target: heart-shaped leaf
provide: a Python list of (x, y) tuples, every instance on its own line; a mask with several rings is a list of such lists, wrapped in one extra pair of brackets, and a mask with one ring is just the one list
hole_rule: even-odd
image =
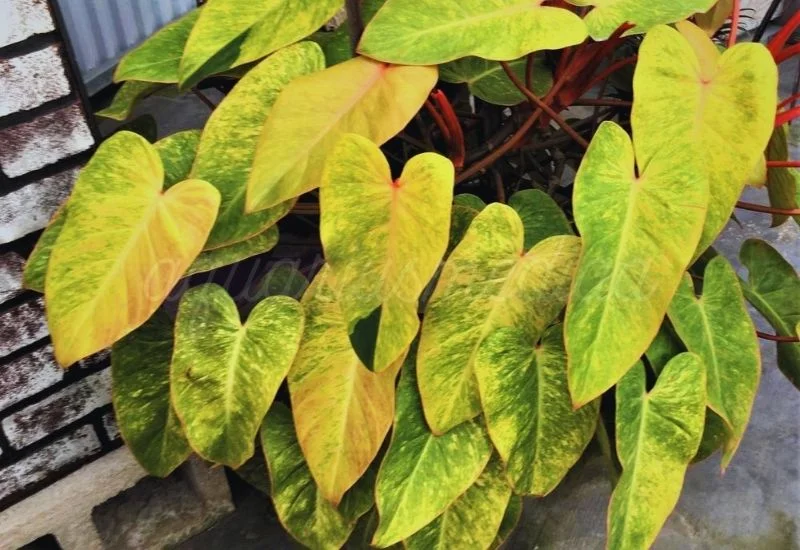
[(318, 45), (312, 42), (302, 42), (279, 51), (250, 70), (216, 108), (204, 128), (192, 170), (192, 177), (203, 179), (210, 182), (220, 191), (222, 198), (219, 215), (205, 248), (212, 249), (240, 242), (261, 233), (287, 213), (294, 204), (291, 200), (268, 210), (245, 215), (244, 208), (247, 183), (261, 132), (281, 91), (293, 80), (324, 68), (324, 57)]
[(639, 166), (646, 167), (667, 148), (682, 148), (681, 163), (672, 162), (677, 167), (691, 157), (697, 157), (697, 165), (707, 179), (711, 198), (702, 237), (695, 253), (695, 259), (711, 245), (729, 219), (747, 178), (766, 147), (773, 128), (777, 94), (777, 69), (770, 53), (762, 44), (740, 43), (722, 54), (702, 31), (690, 23), (681, 23), (678, 27), (681, 32), (666, 26), (658, 26), (649, 31), (640, 48), (634, 79), (634, 101), (632, 123), (636, 154)]
[(584, 19), (591, 37), (597, 40), (604, 40), (608, 38), (623, 24), (628, 23), (636, 26), (629, 33), (644, 33), (656, 25), (672, 23), (683, 20), (695, 13), (707, 11), (717, 0), (648, 0), (644, 2), (640, 0), (566, 0), (577, 6), (594, 6)]
[(325, 162), (332, 149), (344, 133), (355, 133), (381, 145), (404, 128), (422, 106), (436, 81), (438, 73), (436, 67), (416, 67), (392, 66), (359, 57), (319, 72), (296, 79), (286, 87), (276, 102), (259, 140), (247, 193), (247, 212), (273, 207), (319, 186)]
[[(798, 209), (798, 194), (800, 190), (800, 170), (792, 167), (770, 167), (766, 172), (766, 182), (770, 205), (775, 208), (784, 209)], [(770, 161), (789, 161), (788, 132), (788, 124), (780, 127), (775, 128), (767, 146), (765, 160)], [(785, 215), (772, 213), (772, 227), (776, 227), (786, 222), (790, 218)], [(795, 219), (800, 221), (800, 216), (795, 216)]]
[(288, 381), (298, 438), (310, 470), (323, 497), (337, 506), (345, 493), (364, 473), (377, 454), (391, 426), (394, 413), (394, 391), (397, 368), (391, 368), (381, 373), (375, 373), (367, 369), (358, 358), (350, 345), (346, 325), (336, 298), (333, 276), (329, 266), (324, 266), (305, 294), (302, 301), (306, 314), (306, 326), (297, 356), (289, 374)]
[(36, 244), (26, 262), (23, 273), (23, 287), (43, 294), (45, 291), (45, 285), (46, 275), (51, 253), (54, 246), (66, 220), (66, 216), (64, 212), (66, 205), (62, 204), (52, 217)]
[[(450, 62), (440, 67), (440, 78), (446, 82), (467, 84), (470, 91), (473, 95), (489, 103), (498, 105), (513, 106), (526, 101), (525, 97), (508, 77), (499, 62), (491, 61), (477, 57), (471, 56)], [(532, 91), (538, 96), (544, 96), (552, 86), (553, 80), (551, 70), (545, 66), (542, 56), (536, 56), (533, 68)], [(527, 61), (527, 56), (508, 62), (512, 69), (523, 82), (525, 80)]]
[(253, 309), (244, 325), (233, 300), (223, 288), (214, 284), (207, 284), (187, 290), (181, 300), (175, 327), (175, 346), (171, 370), (171, 387), (174, 406), (184, 426), (187, 438), (196, 452), (206, 460), (236, 468), (252, 456), (259, 426), (288, 370), (297, 351), (303, 328), (303, 311), (297, 301), (287, 297), (274, 297), (263, 300)]
[(556, 7), (542, 6), (542, 0), (495, 0), (488, 2), (481, 0), (388, 0), (366, 28), (358, 48), (359, 53), (382, 61), (412, 65), (429, 65), (440, 64), (470, 55), (492, 60), (513, 60), (534, 51), (559, 49), (583, 42), (587, 35), (586, 26), (577, 15), (568, 10)]
[(596, 401), (578, 410), (573, 410), (567, 383), (567, 358), (564, 350), (561, 324), (547, 329), (538, 344), (528, 339), (524, 331), (517, 328), (500, 328), (493, 332), (481, 343), (475, 362), (475, 371), (489, 434), (506, 467), (508, 479), (517, 494), (544, 496), (554, 489), (580, 457), (594, 435), (600, 402)]
[(95, 113), (95, 115), (119, 121), (123, 121), (129, 118), (136, 104), (139, 100), (165, 88), (165, 84), (135, 80), (131, 80), (124, 83), (118, 90), (109, 106)]
[(563, 211), (548, 194), (536, 189), (518, 191), (509, 199), (508, 204), (517, 211), (523, 224), (524, 230), (524, 247), (526, 251), (542, 240), (555, 235), (573, 235), (573, 231)]
[(159, 308), (147, 322), (113, 345), (111, 357), (111, 370), (113, 386), (113, 402), (116, 421), (124, 441), (138, 461), (151, 475), (165, 477), (181, 464), (192, 452), (183, 433), (181, 425), (170, 402), (170, 365), (173, 349), (173, 323), (165, 312)]
[(279, 240), (279, 233), (277, 225), (273, 225), (260, 234), (243, 241), (219, 248), (202, 252), (194, 261), (185, 274), (187, 277), (194, 274), (212, 271), (267, 252), (275, 247)]
[(473, 367), (479, 344), (494, 329), (505, 326), (521, 326), (534, 343), (564, 307), (580, 248), (580, 241), (575, 237), (555, 237), (542, 242), (525, 255), (523, 248), (523, 229), (521, 221), (513, 209), (500, 203), (492, 203), (474, 219), (461, 243), (448, 258), (426, 311), (419, 346), (418, 369), (419, 384), (425, 410), (425, 416), (434, 433), (441, 434), (478, 414), (481, 408)]
[(640, 362), (621, 379), (616, 392), (616, 419), (617, 451), (623, 471), (612, 495), (608, 513), (608, 547), (621, 550), (637, 550), (650, 547), (678, 500), (688, 464), (696, 454), (702, 435), (706, 398), (706, 376), (702, 361), (696, 354), (684, 353), (673, 358), (662, 372), (653, 390), (647, 393), (645, 368)]
[(390, 167), (379, 147), (366, 138), (348, 133), (336, 145), (324, 172), (320, 194), (321, 217), (320, 234), (327, 261), (338, 285), (338, 294), (348, 333), (353, 333), (358, 323), (380, 309), (373, 356), (362, 358), (370, 369), (380, 372), (395, 362), (406, 351), (418, 332), (419, 320), (417, 309), (420, 295), (435, 273), (446, 250), (455, 169), (449, 160), (435, 153), (420, 154), (409, 160), (399, 178), (393, 180)]
[[(639, 176), (630, 138), (624, 130), (613, 122), (604, 122), (595, 135), (576, 176), (573, 203), (575, 221), (583, 240), (583, 250), (567, 308), (565, 330), (570, 393), (576, 407), (592, 401), (616, 383), (642, 356), (657, 333), (701, 234), (709, 196), (707, 183), (690, 159), (696, 144), (681, 139), (664, 146), (660, 154), (646, 162), (638, 158)], [(681, 163), (673, 162), (675, 158), (688, 159)]]
[(218, 191), (204, 181), (186, 180), (163, 192), (164, 170), (157, 152), (144, 138), (129, 132), (119, 132), (103, 143), (79, 176), (68, 204), (69, 213), (50, 257), (45, 287), (48, 321), (57, 359), (65, 367), (110, 345), (144, 323), (154, 312), (200, 251), (214, 222), (220, 200)]
[(164, 187), (168, 188), (189, 177), (190, 171), (195, 159), (201, 135), (201, 130), (188, 130), (172, 134), (157, 141), (154, 145), (161, 159), (164, 169)]
[(180, 86), (186, 90), (207, 76), (260, 59), (277, 50), (304, 38), (318, 29), (342, 7), (344, 0), (253, 0), (246, 2), (239, 0), (212, 0), (204, 8), (189, 36), (180, 63)]
[(403, 367), (397, 391), (397, 407), (391, 443), (381, 465), (376, 484), (376, 506), (381, 520), (372, 542), (378, 548), (385, 548), (412, 535), (443, 513), (449, 505), (472, 486), (486, 466), (491, 456), (491, 444), (483, 426), (475, 421), (467, 421), (441, 436), (434, 435), (426, 424), (418, 391), (415, 369), (415, 354), (413, 348)]
[(760, 351), (754, 325), (747, 311), (736, 272), (722, 256), (717, 256), (708, 263), (704, 272), (702, 297), (696, 297), (691, 275), (686, 274), (673, 299), (668, 311), (672, 325), (687, 348), (701, 357), (706, 365), (708, 406), (727, 423), (728, 430), (722, 462), (723, 469), (728, 465), (737, 449), (749, 420), (759, 382), (761, 369)]

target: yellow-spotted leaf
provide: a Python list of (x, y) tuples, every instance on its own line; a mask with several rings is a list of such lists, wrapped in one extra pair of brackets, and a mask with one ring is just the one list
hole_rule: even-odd
[(110, 105), (104, 109), (95, 113), (95, 115), (119, 121), (123, 121), (129, 118), (137, 102), (142, 99), (164, 88), (165, 84), (143, 81), (132, 80), (124, 82), (115, 95)]
[(722, 463), (723, 469), (728, 465), (740, 443), (749, 419), (759, 382), (761, 369), (760, 351), (754, 325), (747, 311), (738, 278), (732, 266), (720, 255), (708, 262), (704, 272), (702, 297), (696, 297), (691, 275), (686, 274), (673, 299), (668, 311), (671, 323), (688, 350), (697, 354), (703, 359), (707, 373), (707, 395), (709, 407), (726, 422), (728, 434), (725, 443)]
[(328, 264), (337, 282), (339, 299), (349, 335), (359, 329), (359, 324), (378, 311), (377, 334), (368, 341), (368, 350), (360, 355), (365, 364), (377, 373), (383, 371), (407, 350), (419, 329), (418, 304), (420, 295), (433, 276), (447, 248), (454, 180), (454, 167), (448, 159), (434, 153), (421, 154), (409, 160), (399, 178), (393, 179), (390, 167), (379, 147), (366, 138), (348, 133), (335, 146), (323, 175), (320, 197), (321, 214), (320, 235)]
[(164, 168), (164, 187), (168, 188), (189, 177), (190, 172), (196, 156), (201, 134), (200, 130), (186, 130), (166, 137), (156, 142), (154, 146), (160, 157)]
[[(477, 57), (471, 56), (450, 62), (440, 67), (440, 78), (446, 82), (467, 84), (470, 91), (473, 95), (489, 103), (507, 106), (513, 106), (526, 101), (525, 97), (508, 77), (499, 62), (491, 61)], [(553, 78), (550, 69), (545, 65), (541, 56), (536, 56), (533, 68), (532, 89), (537, 96), (544, 96), (552, 86)], [(525, 80), (527, 60), (527, 56), (511, 61), (509, 65), (521, 80)]]
[(58, 363), (67, 366), (109, 346), (145, 322), (154, 312), (199, 253), (213, 225), (220, 199), (217, 190), (204, 181), (186, 180), (163, 192), (163, 168), (157, 152), (144, 138), (129, 132), (119, 132), (103, 143), (79, 176), (68, 203), (68, 215), (50, 258), (45, 287), (48, 322)]
[(397, 368), (391, 368), (381, 373), (375, 373), (367, 369), (358, 358), (350, 345), (346, 325), (336, 298), (333, 277), (329, 266), (324, 266), (304, 295), (302, 303), (306, 312), (306, 326), (297, 356), (289, 374), (288, 382), (298, 439), (320, 493), (327, 500), (338, 505), (346, 491), (351, 488), (364, 473), (377, 454), (391, 426), (394, 412), (394, 391)]
[[(665, 145), (660, 154), (645, 163), (640, 157), (635, 163), (633, 147), (627, 133), (613, 122), (604, 122), (595, 135), (577, 173), (573, 198), (574, 217), (583, 241), (583, 250), (567, 308), (565, 330), (570, 393), (576, 407), (592, 401), (616, 383), (643, 355), (658, 331), (670, 302), (700, 238), (708, 201), (708, 184), (691, 158), (695, 143), (679, 140)], [(675, 158), (686, 159), (676, 164)]]
[(252, 291), (254, 299), (262, 299), (269, 296), (280, 295), (289, 296), (296, 299), (300, 299), (310, 284), (304, 274), (292, 263), (279, 263), (268, 272), (257, 282)]
[(296, 79), (286, 87), (276, 102), (259, 141), (248, 186), (246, 209), (250, 212), (272, 207), (319, 186), (325, 162), (336, 143), (345, 133), (355, 133), (381, 145), (404, 128), (422, 106), (437, 80), (438, 70), (434, 67), (393, 66), (358, 57), (322, 71)]
[(270, 227), (262, 233), (243, 241), (219, 248), (204, 251), (194, 261), (185, 274), (187, 276), (210, 271), (224, 267), (267, 252), (277, 245), (279, 238), (277, 225)]
[(391, 443), (381, 465), (376, 483), (376, 506), (381, 520), (371, 543), (379, 548), (385, 548), (411, 536), (443, 513), (455, 500), (472, 486), (488, 463), (492, 453), (491, 444), (482, 424), (471, 420), (463, 423), (441, 436), (434, 435), (426, 424), (419, 395), (415, 370), (415, 355), (413, 349), (403, 366), (397, 392), (397, 407)]
[(111, 369), (113, 388), (113, 403), (117, 425), (126, 444), (138, 461), (149, 474), (161, 477), (168, 475), (192, 453), (183, 433), (181, 425), (170, 402), (170, 366), (173, 350), (173, 323), (166, 313), (159, 309), (146, 323), (112, 346)]
[(501, 460), (495, 454), (476, 482), (462, 495), (455, 500), (438, 518), (404, 541), (404, 545), (407, 550), (445, 550), (458, 549), (485, 550), (489, 548), (497, 537), (511, 494), (511, 489), (506, 482), (505, 474)]
[(523, 500), (520, 496), (512, 494), (506, 509), (497, 534), (489, 549), (494, 550), (500, 549), (516, 528), (520, 519), (523, 507)]
[(608, 512), (608, 547), (617, 550), (638, 550), (650, 547), (678, 500), (688, 464), (696, 454), (702, 435), (706, 396), (706, 376), (702, 360), (695, 354), (683, 353), (671, 360), (659, 377), (654, 389), (647, 393), (645, 368), (640, 362), (621, 379), (616, 392), (616, 417), (617, 451), (623, 472), (613, 492)]
[[(792, 167), (771, 167), (766, 172), (767, 177), (766, 182), (770, 205), (775, 208), (784, 209), (798, 209), (798, 203), (797, 195), (800, 190), (800, 170)], [(788, 125), (783, 126), (775, 128), (766, 150), (766, 161), (789, 161), (788, 132)], [(776, 227), (786, 222), (790, 218), (785, 215), (772, 213), (772, 227)], [(800, 220), (800, 216), (795, 216), (795, 220)]]
[(203, 9), (195, 9), (162, 28), (141, 44), (126, 54), (120, 61), (114, 73), (114, 82), (128, 81), (132, 80), (161, 83), (177, 83), (179, 79), (179, 67), (190, 33), (197, 22)]
[(206, 76), (261, 59), (271, 53), (304, 38), (317, 30), (343, 6), (343, 0), (252, 0), (245, 2), (241, 0), (212, 0), (203, 8), (202, 13), (188, 38), (180, 65), (180, 84), (182, 88), (189, 88)]
[[(329, 67), (351, 59), (354, 57), (351, 34), (351, 26), (344, 21), (334, 32), (317, 32), (310, 38), (319, 44), (325, 53), (326, 61)], [(387, 0), (360, 0), (360, 13), (363, 24), (369, 23), (376, 13), (385, 2)]]
[(672, 23), (683, 20), (695, 13), (706, 11), (718, 0), (567, 0), (572, 4), (578, 6), (594, 6), (584, 19), (590, 35), (594, 40), (605, 40), (623, 24), (628, 23), (636, 25), (629, 33), (642, 33), (657, 25)]
[(674, 356), (686, 351), (685, 347), (678, 337), (669, 323), (665, 321), (659, 330), (645, 353), (646, 359), (654, 374), (658, 376), (666, 365)]
[(573, 231), (563, 211), (553, 199), (546, 193), (539, 190), (530, 189), (517, 192), (509, 199), (508, 204), (517, 211), (522, 221), (524, 229), (524, 246), (526, 251), (539, 242), (549, 237), (557, 235), (572, 235)]
[(586, 26), (577, 15), (566, 9), (544, 6), (542, 0), (388, 0), (366, 28), (358, 48), (360, 54), (382, 61), (412, 65), (431, 65), (443, 63), (467, 56), (475, 56), (492, 60), (513, 60), (534, 51), (559, 49), (583, 42), (587, 35)]
[(453, 204), (463, 206), (469, 207), (479, 212), (483, 210), (487, 206), (485, 202), (479, 197), (473, 194), (467, 193), (461, 193), (453, 197)]
[(358, 483), (345, 497), (338, 509), (320, 494), (307, 466), (296, 437), (291, 413), (287, 407), (280, 403), (274, 403), (261, 426), (261, 438), (263, 450), (268, 467), (271, 484), (271, 496), (279, 519), (288, 532), (303, 545), (313, 550), (338, 550), (347, 540), (359, 516), (367, 512), (369, 507), (362, 504), (372, 502), (371, 488), (368, 483)]
[(242, 323), (235, 302), (221, 286), (208, 284), (190, 289), (182, 296), (175, 328), (175, 347), (171, 370), (171, 389), (175, 408), (184, 426), (188, 440), (197, 453), (207, 460), (235, 468), (244, 463), (254, 453), (254, 441), (261, 423), (296, 354), (303, 329), (303, 311), (299, 303), (289, 297), (274, 297), (263, 300), (251, 312), (246, 322)]
[(524, 332), (518, 328), (499, 328), (481, 342), (475, 363), (475, 371), (488, 430), (495, 447), (503, 460), (509, 481), (517, 494), (544, 496), (554, 489), (580, 457), (594, 435), (599, 407), (599, 399), (578, 410), (573, 409), (567, 385), (567, 358), (564, 350), (561, 324), (547, 330), (538, 344), (528, 339)]
[(453, 204), (451, 214), (450, 227), (450, 231), (447, 250), (445, 255), (449, 257), (450, 254), (462, 240), (472, 222), (478, 215), (480, 211), (467, 206), (457, 204)]
[(294, 202), (289, 201), (259, 213), (245, 214), (244, 209), (247, 184), (260, 134), (281, 91), (293, 80), (324, 68), (324, 57), (318, 45), (312, 42), (303, 42), (278, 51), (249, 71), (218, 106), (209, 119), (203, 132), (192, 171), (192, 177), (209, 181), (220, 191), (222, 198), (219, 215), (205, 248), (213, 249), (239, 242), (259, 234), (289, 212)]
[(707, 11), (695, 14), (694, 21), (709, 37), (713, 37), (723, 26), (727, 19), (731, 16), (734, 6), (734, 0), (717, 0), (715, 4)]
[[(780, 337), (798, 337), (797, 327), (800, 320), (800, 279), (794, 267), (766, 242), (750, 238), (743, 244), (740, 253), (741, 262), (748, 270), (748, 283), (741, 283), (745, 297), (765, 318)], [(777, 351), (778, 367), (795, 386), (800, 390), (800, 342), (777, 342)]]
[(441, 434), (478, 414), (481, 408), (473, 366), (479, 343), (495, 329), (506, 326), (519, 326), (534, 343), (564, 307), (580, 249), (580, 240), (572, 236), (554, 237), (541, 242), (526, 254), (523, 249), (523, 225), (514, 209), (499, 203), (492, 203), (474, 219), (462, 241), (447, 260), (426, 311), (419, 346), (418, 369), (419, 385), (427, 421), (434, 433)]
[(45, 283), (47, 270), (49, 263), (52, 250), (63, 227), (66, 217), (65, 211), (66, 207), (66, 203), (61, 205), (53, 215), (47, 226), (41, 235), (29, 257), (26, 262), (23, 273), (23, 284), (24, 288), (42, 293), (45, 293)]
[(747, 179), (766, 147), (773, 129), (777, 94), (777, 69), (770, 53), (763, 45), (755, 43), (740, 43), (722, 54), (704, 33), (692, 24), (684, 22), (679, 25), (681, 32), (666, 26), (655, 27), (647, 34), (640, 48), (634, 79), (634, 99), (632, 122), (637, 160), (642, 167), (647, 166), (666, 149), (682, 148), (682, 158), (696, 157), (703, 175), (709, 181), (710, 201), (702, 237), (695, 253), (695, 259), (711, 245), (730, 217)]

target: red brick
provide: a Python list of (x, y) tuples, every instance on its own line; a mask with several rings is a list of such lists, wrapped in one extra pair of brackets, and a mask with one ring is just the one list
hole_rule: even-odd
[[(0, 255), (0, 303), (8, 300), (18, 295), (22, 292), (22, 276), (24, 265), (24, 260), (20, 255), (13, 252), (9, 252), (4, 254)], [(0, 219), (2, 214), (0, 212)]]
[(64, 97), (71, 93), (71, 88), (65, 70), (61, 47), (53, 45), (42, 49), (20, 56), (0, 60), (0, 116), (32, 109), (50, 101)]
[(45, 316), (44, 302), (42, 297), (32, 301), (21, 304), (0, 314), (0, 358), (5, 356), (23, 347), (31, 344), (47, 336), (48, 334)]
[(0, 5), (0, 47), (22, 41), (34, 35), (54, 31), (54, 25), (46, 0), (3, 0)]

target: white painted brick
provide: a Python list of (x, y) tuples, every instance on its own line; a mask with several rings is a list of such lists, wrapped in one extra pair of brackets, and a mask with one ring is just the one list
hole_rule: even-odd
[(45, 347), (0, 366), (0, 410), (31, 396), (63, 380), (64, 370), (55, 363), (52, 346), (48, 345)]
[(32, 121), (15, 125), (0, 131), (0, 142), (3, 146), (0, 150), (0, 166), (5, 174), (11, 178), (20, 176), (87, 150), (95, 143), (79, 102), (71, 105), (54, 112), (39, 117)]
[(42, 480), (61, 469), (100, 450), (100, 443), (92, 426), (83, 426), (74, 432), (56, 440), (43, 448), (0, 470), (0, 501), (25, 488)]
[[(18, 254), (13, 252), (9, 252), (4, 254), (0, 255), (0, 303), (8, 300), (18, 295), (22, 292), (22, 277), (24, 265), (24, 259)], [(0, 206), (0, 219), (3, 214), (2, 206)]]
[(119, 429), (114, 416), (113, 412), (109, 412), (102, 416), (102, 420), (103, 426), (110, 440), (117, 440), (120, 436)]
[(1, 358), (48, 335), (43, 298), (38, 298), (32, 301), (21, 304), (0, 314), (0, 358)]
[(0, 116), (31, 109), (50, 101), (69, 95), (71, 90), (70, 84), (65, 71), (64, 63), (61, 57), (61, 48), (55, 44), (43, 49), (19, 56), (6, 59), (0, 59)]
[(68, 386), (62, 390), (7, 417), (2, 422), (2, 429), (13, 448), (20, 449), (75, 421), (96, 409), (111, 402), (111, 382), (110, 369), (105, 369)]
[(81, 168), (74, 168), (40, 180), (0, 197), (0, 244), (11, 242), (25, 235), (43, 228), (47, 225), (55, 211), (68, 197)]
[(1, 0), (0, 5), (0, 47), (15, 43), (34, 35), (54, 31), (54, 24), (46, 0)]

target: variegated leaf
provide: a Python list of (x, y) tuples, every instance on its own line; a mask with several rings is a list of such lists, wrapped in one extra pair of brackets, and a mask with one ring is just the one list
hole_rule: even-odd
[(526, 251), (542, 240), (555, 235), (573, 235), (573, 231), (563, 211), (558, 205), (548, 194), (536, 189), (530, 189), (517, 192), (509, 198), (508, 204), (517, 211), (522, 221), (524, 229), (524, 247)]
[(270, 296), (282, 295), (300, 299), (308, 287), (309, 282), (303, 273), (298, 270), (296, 266), (289, 263), (279, 263), (262, 277), (254, 287), (252, 291), (254, 301)]
[(156, 142), (154, 146), (160, 157), (164, 168), (164, 187), (168, 188), (189, 177), (190, 171), (195, 159), (201, 134), (200, 130), (186, 130), (168, 136)]
[[(446, 82), (466, 84), (473, 95), (489, 103), (498, 105), (513, 106), (526, 101), (525, 97), (508, 77), (499, 62), (491, 61), (477, 57), (470, 56), (447, 63), (440, 67), (440, 78)], [(531, 90), (538, 96), (544, 96), (553, 85), (553, 77), (551, 71), (544, 63), (543, 57), (536, 56), (533, 68)], [(512, 69), (523, 82), (526, 76), (527, 56), (508, 62)]]
[[(766, 172), (766, 182), (770, 205), (775, 208), (782, 209), (798, 209), (798, 192), (800, 192), (800, 170), (792, 167), (770, 167)], [(766, 161), (789, 161), (788, 133), (789, 125), (784, 126), (775, 128), (768, 144), (765, 157)], [(790, 218), (785, 215), (772, 213), (772, 227), (776, 227), (786, 222)], [(800, 221), (800, 216), (795, 216), (796, 220)]]
[(453, 196), (453, 204), (463, 206), (469, 207), (479, 212), (483, 210), (487, 206), (485, 202), (479, 197), (473, 194), (467, 193), (463, 193)]
[[(575, 221), (583, 241), (583, 250), (567, 308), (565, 330), (570, 393), (576, 407), (592, 401), (616, 383), (643, 355), (658, 331), (670, 302), (700, 237), (709, 198), (707, 182), (691, 159), (695, 143), (678, 140), (663, 147), (660, 154), (646, 162), (641, 158), (634, 160), (633, 146), (627, 133), (613, 122), (604, 122), (595, 135), (576, 176), (573, 203)], [(675, 158), (687, 159), (676, 164)]]
[(491, 545), (489, 546), (490, 550), (496, 550), (502, 547), (516, 528), (520, 520), (523, 507), (523, 499), (518, 495), (512, 494), (507, 506), (497, 534)]
[(404, 128), (424, 103), (436, 81), (438, 72), (435, 67), (416, 67), (394, 66), (359, 57), (317, 73), (298, 78), (288, 85), (278, 99), (261, 135), (248, 185), (246, 207), (249, 212), (270, 208), (319, 186), (325, 162), (336, 143), (345, 133), (356, 133), (381, 145)]
[(393, 180), (390, 167), (379, 147), (366, 138), (347, 133), (334, 148), (323, 175), (320, 197), (321, 214), (320, 235), (327, 261), (338, 285), (338, 295), (348, 335), (359, 329), (359, 324), (379, 310), (376, 337), (369, 342), (370, 351), (360, 358), (372, 371), (381, 372), (403, 355), (418, 332), (419, 320), (417, 309), (420, 295), (434, 274), (446, 250), (454, 179), (454, 166), (449, 160), (435, 153), (424, 153), (409, 160), (399, 178)]
[(233, 300), (223, 288), (212, 283), (189, 289), (182, 297), (175, 328), (175, 347), (171, 369), (171, 388), (174, 406), (184, 426), (187, 437), (194, 450), (206, 460), (236, 468), (252, 456), (259, 426), (288, 370), (296, 353), (303, 330), (303, 310), (296, 301), (287, 297), (266, 298), (255, 307), (243, 325)]
[(202, 252), (194, 261), (185, 274), (187, 276), (215, 270), (267, 252), (275, 247), (280, 239), (277, 225), (273, 225), (260, 234), (243, 241), (222, 247)]
[(457, 204), (453, 204), (451, 214), (449, 239), (445, 255), (447, 258), (463, 239), (468, 229), (472, 222), (478, 215), (480, 211), (470, 207)]
[(672, 359), (661, 374), (653, 390), (647, 393), (645, 368), (640, 362), (621, 379), (616, 392), (616, 419), (617, 451), (623, 471), (612, 495), (608, 513), (608, 547), (617, 550), (638, 550), (650, 547), (679, 498), (687, 466), (698, 450), (702, 434), (706, 397), (706, 376), (702, 360), (696, 354), (684, 353)]
[(164, 88), (165, 84), (143, 81), (132, 80), (124, 82), (115, 95), (110, 105), (104, 109), (96, 112), (95, 115), (119, 121), (123, 121), (129, 118), (137, 102), (142, 99)]
[(41, 235), (29, 257), (26, 262), (23, 273), (23, 284), (24, 288), (36, 291), (43, 294), (45, 291), (45, 283), (47, 270), (49, 263), (52, 250), (63, 227), (66, 217), (65, 213), (66, 203), (63, 203), (53, 215), (47, 226)]
[(734, 0), (716, 0), (713, 6), (704, 12), (696, 13), (694, 17), (695, 22), (709, 37), (713, 37), (723, 26), (726, 21), (732, 14), (734, 6)]
[(324, 266), (301, 300), (306, 312), (306, 326), (297, 356), (289, 374), (288, 381), (298, 439), (320, 493), (326, 499), (338, 505), (344, 494), (364, 473), (377, 454), (391, 425), (394, 412), (394, 392), (397, 366), (377, 374), (368, 370), (357, 357), (350, 344), (345, 321), (335, 295), (335, 283), (329, 266)]
[(584, 19), (591, 37), (597, 40), (605, 40), (626, 22), (635, 26), (629, 33), (643, 33), (657, 25), (672, 23), (683, 20), (695, 13), (707, 11), (717, 0), (648, 0), (644, 2), (640, 0), (566, 0), (577, 6), (594, 6)]

